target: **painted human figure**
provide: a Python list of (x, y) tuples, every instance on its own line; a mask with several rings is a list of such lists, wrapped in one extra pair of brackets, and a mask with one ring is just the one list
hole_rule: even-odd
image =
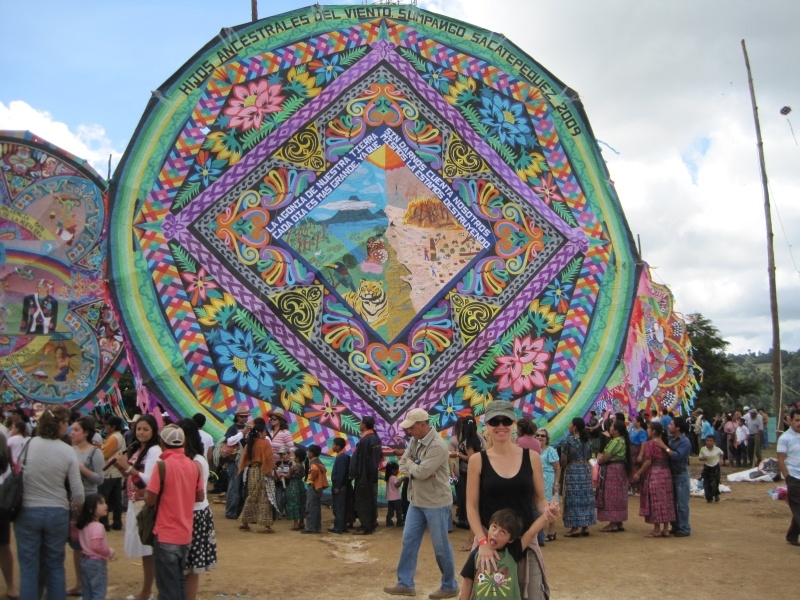
[(54, 381), (61, 382), (66, 381), (70, 371), (71, 371), (71, 360), (74, 355), (70, 354), (65, 346), (58, 346), (55, 350), (55, 356), (56, 370), (53, 376)]
[(57, 215), (56, 211), (50, 212), (50, 218), (55, 221), (56, 227), (56, 234), (59, 239), (68, 246), (72, 246), (74, 242), (77, 232), (77, 225), (74, 214), (74, 202), (56, 197), (61, 205), (61, 216)]
[(54, 333), (58, 314), (58, 302), (52, 294), (53, 290), (52, 280), (40, 279), (37, 285), (37, 292), (25, 297), (23, 301), (22, 318), (20, 330), (22, 333), (35, 334), (49, 334)]

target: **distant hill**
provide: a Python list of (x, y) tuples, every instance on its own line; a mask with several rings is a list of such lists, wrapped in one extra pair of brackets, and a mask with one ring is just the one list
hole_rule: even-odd
[(352, 223), (362, 221), (388, 220), (386, 213), (381, 209), (374, 213), (367, 209), (361, 209), (359, 210), (354, 210), (338, 211), (332, 218), (319, 222), (322, 224), (328, 225), (340, 223)]

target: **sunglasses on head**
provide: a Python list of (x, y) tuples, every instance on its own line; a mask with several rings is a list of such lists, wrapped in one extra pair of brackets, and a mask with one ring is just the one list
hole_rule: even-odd
[(507, 427), (512, 425), (513, 421), (511, 418), (505, 417), (495, 417), (488, 420), (487, 424), (493, 427), (498, 427), (496, 426), (502, 425)]

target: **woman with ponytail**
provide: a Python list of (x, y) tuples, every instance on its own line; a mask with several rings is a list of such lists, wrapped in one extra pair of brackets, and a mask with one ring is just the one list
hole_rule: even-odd
[[(267, 436), (266, 422), (261, 417), (254, 419), (253, 424), (246, 436), (246, 446), (239, 467), (239, 474), (244, 473), (244, 484), (247, 490), (247, 497), (240, 518), (241, 523), (239, 529), (245, 531), (250, 531), (250, 524), (258, 524), (264, 526), (262, 533), (275, 533), (272, 528), (273, 518), (274, 486), (273, 473), (275, 466), (274, 457), (270, 441)], [(272, 500), (269, 499), (268, 488), (271, 481)]]
[(138, 594), (126, 596), (126, 600), (148, 600), (152, 598), (152, 590), (155, 578), (155, 566), (152, 546), (142, 544), (139, 536), (136, 517), (144, 506), (144, 497), (146, 485), (148, 484), (162, 452), (159, 442), (158, 425), (153, 415), (145, 414), (135, 421), (134, 428), (134, 440), (124, 453), (117, 456), (116, 465), (125, 478), (128, 498), (128, 508), (125, 522), (124, 551), (127, 558), (141, 558), (143, 573), (142, 586)]
[(561, 461), (564, 483), (561, 487), (564, 496), (563, 505), (564, 522), (565, 526), (571, 528), (564, 537), (573, 538), (589, 535), (588, 527), (596, 522), (591, 468), (589, 461), (592, 455), (592, 445), (584, 420), (576, 416), (568, 427), (570, 435), (565, 439), (562, 445)]

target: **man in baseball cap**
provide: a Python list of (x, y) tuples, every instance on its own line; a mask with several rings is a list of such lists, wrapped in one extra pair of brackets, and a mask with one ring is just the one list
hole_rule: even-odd
[(177, 425), (171, 424), (161, 429), (160, 436), (165, 448), (160, 458), (164, 463), (154, 470), (147, 486), (144, 500), (149, 506), (159, 503), (154, 527), (155, 541), (153, 548), (156, 583), (160, 596), (171, 598), (186, 598), (184, 571), (192, 539), (194, 503), (204, 500), (204, 482), (199, 466), (185, 455), (183, 448), (185, 441), (184, 431)]
[(400, 426), (412, 439), (399, 462), (401, 473), (409, 478), (408, 498), (410, 502), (403, 532), (403, 545), (397, 569), (397, 583), (393, 586), (388, 586), (383, 589), (386, 594), (412, 596), (416, 594), (414, 581), (419, 549), (425, 529), (429, 530), (436, 560), (442, 574), (440, 588), (428, 595), (432, 599), (456, 597), (460, 591), (455, 576), (454, 558), (448, 535), (451, 518), (452, 496), (449, 479), (449, 455), (446, 443), (438, 433), (429, 423), (430, 415), (420, 407), (409, 411)]
[(400, 423), (400, 427), (405, 430), (413, 427), (415, 423), (422, 422), (428, 422), (430, 418), (428, 413), (423, 409), (419, 408), (415, 408), (408, 412), (405, 419)]

